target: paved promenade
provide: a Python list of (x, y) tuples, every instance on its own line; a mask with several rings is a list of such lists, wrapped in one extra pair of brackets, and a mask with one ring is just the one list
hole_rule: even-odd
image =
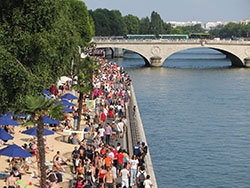
[[(98, 75), (94, 77), (93, 81), (95, 88), (93, 94), (94, 108), (88, 106), (89, 96), (85, 96), (81, 128), (84, 133), (84, 139), (80, 139), (80, 135), (74, 134), (75, 126), (75, 118), (78, 108), (77, 101), (73, 101), (77, 106), (71, 108), (74, 110), (73, 114), (66, 114), (65, 120), (57, 127), (54, 135), (46, 136), (46, 161), (49, 187), (72, 187), (76, 184), (85, 184), (90, 187), (104, 187), (105, 183), (113, 184), (114, 187), (127, 187), (136, 185), (136, 177), (140, 168), (145, 165), (144, 158), (147, 154), (147, 150), (144, 150), (145, 144), (141, 145), (141, 141), (134, 151), (134, 146), (137, 141), (131, 132), (136, 127), (130, 127), (128, 106), (131, 94), (131, 84), (129, 76), (123, 69), (116, 64), (99, 58), (99, 63), (101, 67)], [(37, 170), (36, 155), (30, 158), (24, 164), (30, 167), (27, 171), (23, 172), (20, 166), (20, 173), (22, 173), (22, 179), (17, 179), (18, 185), (25, 188), (32, 187), (39, 187), (39, 179), (37, 176)], [(7, 144), (15, 143), (20, 146), (32, 143), (35, 147), (36, 141), (33, 137), (20, 133), (27, 128), (20, 126), (15, 127), (14, 141), (8, 141)], [(8, 157), (0, 156), (1, 168), (0, 173), (7, 174), (13, 169), (13, 165), (8, 163)], [(51, 173), (61, 174), (63, 181), (58, 183), (60, 177), (55, 180), (51, 179)], [(0, 187), (6, 184), (4, 178), (0, 182)], [(4, 144), (0, 149), (7, 147)], [(17, 159), (16, 163), (18, 167), (19, 162)], [(46, 127), (50, 129), (55, 130), (55, 128)], [(72, 85), (68, 84), (69, 90)], [(57, 97), (63, 93), (59, 92)], [(61, 92), (71, 92), (66, 90)], [(72, 154), (76, 146), (76, 151)], [(132, 156), (135, 152), (136, 156)]]

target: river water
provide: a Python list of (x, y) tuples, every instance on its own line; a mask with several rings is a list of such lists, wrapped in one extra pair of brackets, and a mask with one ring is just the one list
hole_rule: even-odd
[(144, 62), (142, 58), (135, 54), (126, 54), (124, 58), (116, 60), (131, 76), (135, 90), (137, 100), (150, 150), (157, 180), (159, 188), (187, 188), (202, 187), (206, 188), (223, 187), (227, 188), (250, 187), (250, 73), (250, 69), (238, 68), (230, 68), (231, 62), (225, 58), (224, 54), (211, 50), (205, 49), (194, 49), (180, 52), (169, 57), (161, 68), (156, 68), (144, 67)]

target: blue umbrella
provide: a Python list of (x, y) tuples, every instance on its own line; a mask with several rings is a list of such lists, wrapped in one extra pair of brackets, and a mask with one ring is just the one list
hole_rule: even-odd
[(0, 119), (0, 125), (9, 125), (16, 126), (20, 124), (10, 118), (8, 115), (3, 115)]
[[(37, 126), (34, 127), (27, 130), (21, 132), (24, 134), (35, 136), (37, 136)], [(44, 128), (44, 136), (51, 135), (55, 134), (54, 133), (54, 132)]]
[(18, 113), (16, 115), (19, 117), (27, 118), (27, 115)]
[(4, 141), (13, 139), (13, 136), (12, 136), (6, 132), (6, 131), (1, 128), (0, 129), (0, 139), (4, 140)]
[(79, 99), (77, 97), (69, 93), (68, 93), (64, 95), (59, 97), (59, 98), (64, 99), (62, 98), (70, 100)]
[(52, 95), (52, 93), (51, 92), (47, 90), (43, 90), (43, 94), (46, 95)]
[(16, 116), (26, 118), (27, 116), (27, 115), (13, 112), (12, 113), (8, 112), (2, 116), (5, 116), (12, 117)]
[(77, 105), (73, 103), (66, 100), (63, 100), (59, 102), (62, 102), (64, 106), (75, 106)]
[(68, 113), (72, 113), (73, 111), (73, 110), (67, 107), (64, 107), (66, 108), (62, 111)]
[(60, 122), (56, 120), (54, 120), (50, 118), (46, 115), (44, 117), (43, 115), (44, 123), (47, 124), (60, 124)]
[(15, 144), (11, 145), (10, 145), (5, 148), (1, 149), (0, 151), (0, 155), (2, 155), (12, 157), (20, 157), (24, 158), (27, 157), (31, 157), (32, 155), (28, 152)]

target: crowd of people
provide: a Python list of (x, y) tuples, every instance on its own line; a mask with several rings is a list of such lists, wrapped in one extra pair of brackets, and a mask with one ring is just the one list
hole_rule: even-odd
[[(68, 143), (71, 143), (73, 150), (71, 154), (71, 159), (66, 159), (58, 150), (52, 161), (52, 165), (46, 167), (47, 179), (47, 186), (53, 188), (60, 188), (59, 183), (63, 181), (63, 174), (66, 172), (64, 167), (71, 161), (73, 166), (71, 173), (74, 174), (74, 188), (81, 188), (83, 187), (90, 188), (98, 187), (103, 188), (119, 188), (117, 187), (128, 188), (133, 186), (149, 188), (153, 185), (150, 180), (150, 176), (146, 174), (144, 163), (144, 159), (147, 154), (147, 147), (144, 142), (138, 142), (134, 147), (133, 155), (130, 156), (124, 145), (124, 136), (126, 136), (128, 121), (126, 118), (126, 107), (130, 99), (130, 94), (131, 81), (129, 75), (116, 63), (98, 57), (98, 63), (99, 65), (98, 74), (93, 77), (93, 81), (94, 91), (89, 95), (85, 95), (82, 113), (84, 120), (84, 129), (87, 134), (85, 139), (81, 140), (74, 131), (68, 138)], [(63, 129), (69, 129), (76, 130), (78, 118), (78, 104), (73, 109), (72, 115), (67, 115), (61, 124)], [(68, 82), (59, 88), (55, 85), (50, 87), (51, 93), (56, 97), (61, 94), (65, 94), (66, 90), (71, 90), (73, 82)], [(16, 183), (14, 180), (17, 175), (15, 172), (15, 167), (10, 166), (11, 173), (6, 182), (9, 187), (16, 187)], [(23, 145), (24, 149), (37, 156), (37, 142), (35, 141)], [(91, 98), (94, 103), (94, 108), (87, 107), (86, 102)], [(26, 167), (25, 171), (28, 171), (25, 161), (22, 160), (22, 167)], [(51, 151), (47, 145), (45, 151)], [(18, 178), (21, 178), (22, 171), (18, 176)]]
[(139, 187), (145, 187), (147, 188), (152, 186), (149, 175), (146, 174), (144, 164), (144, 158), (147, 153), (147, 147), (144, 142), (138, 142), (134, 149), (134, 153), (131, 157), (123, 146), (122, 140), (127, 130), (126, 105), (129, 102), (131, 81), (129, 75), (116, 63), (101, 59), (99, 62), (100, 67), (98, 75), (94, 77), (93, 81), (94, 85), (93, 99), (95, 100), (95, 105), (93, 121), (91, 123), (91, 117), (86, 123), (87, 126), (90, 133), (91, 144), (86, 144), (86, 139), (79, 142), (79, 146), (75, 146), (72, 152), (73, 170), (76, 179), (75, 188), (86, 187), (116, 188), (117, 187), (128, 188), (136, 185)]

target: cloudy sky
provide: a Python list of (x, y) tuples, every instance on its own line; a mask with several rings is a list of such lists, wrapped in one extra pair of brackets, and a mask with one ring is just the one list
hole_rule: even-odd
[(83, 0), (89, 9), (96, 10), (94, 9), (100, 8), (115, 9), (120, 10), (123, 16), (130, 14), (137, 16), (140, 18), (148, 16), (150, 17), (152, 11), (155, 11), (159, 13), (164, 21), (201, 21), (204, 23), (210, 21), (237, 21), (249, 18), (250, 12), (250, 0)]

